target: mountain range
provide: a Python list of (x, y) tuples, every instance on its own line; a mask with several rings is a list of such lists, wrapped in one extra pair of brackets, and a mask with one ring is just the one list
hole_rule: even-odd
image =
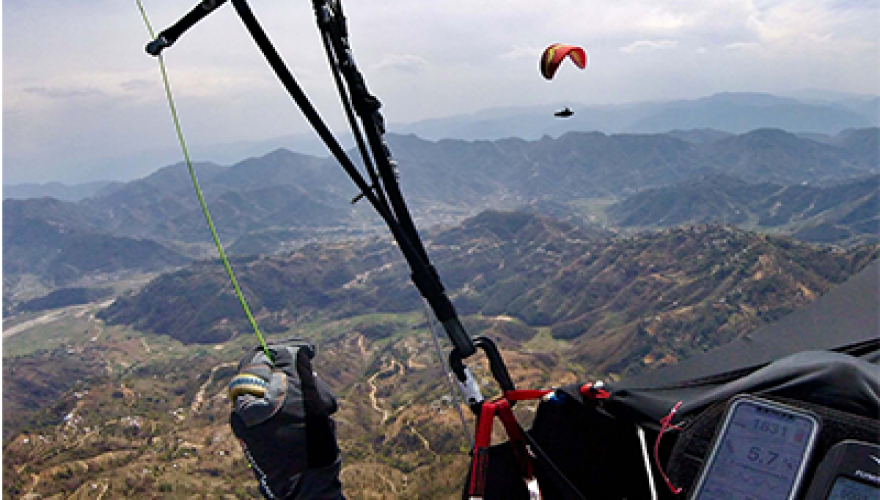
[[(388, 135), (388, 141), (401, 166), (401, 184), (421, 225), (454, 221), (487, 208), (512, 208), (553, 205), (587, 220), (593, 215), (572, 208), (597, 197), (616, 200), (643, 193), (613, 208), (610, 219), (623, 226), (663, 224), (624, 214), (656, 203), (657, 195), (688, 201), (689, 219), (671, 218), (672, 222), (743, 221), (726, 215), (707, 218), (717, 200), (677, 194), (676, 184), (684, 183), (683, 191), (694, 190), (693, 183), (706, 176), (725, 176), (764, 186), (758, 189), (741, 188), (755, 206), (750, 212), (775, 211), (775, 218), (760, 214), (757, 226), (783, 226), (789, 206), (804, 202), (804, 191), (823, 192), (822, 206), (851, 207), (829, 222), (820, 217), (793, 230), (814, 241), (831, 242), (859, 241), (859, 236), (872, 233), (870, 189), (876, 190), (876, 177), (868, 177), (860, 191), (828, 187), (877, 173), (880, 128), (847, 131), (822, 143), (775, 129), (761, 129), (738, 135), (693, 133), (635, 135), (629, 134), (573, 133), (531, 141), (510, 138), (495, 141), (425, 140), (412, 135)], [(145, 268), (178, 264), (184, 259), (205, 256), (211, 242), (185, 166), (178, 163), (137, 181), (106, 185), (93, 196), (77, 202), (48, 199), (4, 200), (4, 271), (9, 274), (32, 273), (59, 285), (99, 269), (112, 272), (121, 265)], [(233, 251), (248, 253), (269, 252), (315, 239), (366, 234), (377, 229), (378, 221), (365, 204), (350, 205), (355, 189), (333, 161), (280, 149), (259, 158), (250, 158), (228, 168), (205, 162), (194, 165), (221, 237)], [(127, 248), (126, 255), (152, 256), (141, 264), (119, 262), (118, 256), (104, 255), (100, 249)], [(77, 263), (70, 253), (107, 263)], [(861, 201), (865, 217), (850, 215)], [(768, 197), (778, 191), (776, 198), (756, 200), (761, 192)], [(801, 187), (781, 191), (768, 185)], [(781, 211), (773, 208), (778, 202), (786, 207)], [(835, 226), (825, 232), (822, 224)]]
[[(880, 96), (816, 92), (805, 92), (790, 96), (780, 96), (763, 93), (738, 93), (726, 92), (695, 99), (598, 105), (564, 102), (553, 105), (484, 109), (472, 113), (405, 123), (395, 122), (396, 110), (387, 108), (386, 116), (391, 122), (387, 130), (400, 134), (414, 134), (432, 141), (447, 139), (474, 140), (493, 140), (515, 137), (534, 141), (546, 135), (556, 138), (568, 132), (601, 132), (607, 134), (649, 134), (708, 129), (730, 134), (740, 134), (760, 128), (776, 128), (817, 137), (834, 136), (846, 130), (880, 126)], [(243, 158), (263, 156), (266, 152), (282, 148), (319, 157), (328, 157), (328, 149), (312, 132), (263, 140), (216, 144), (190, 144), (197, 159), (225, 165), (234, 164)], [(140, 151), (137, 155), (95, 161), (81, 181), (128, 181), (148, 175), (158, 167), (181, 157), (177, 145), (169, 143), (165, 149)], [(4, 197), (33, 197), (41, 185), (4, 185)], [(576, 112), (571, 118), (560, 120), (552, 114), (563, 107), (569, 107)], [(349, 133), (340, 133), (339, 140), (347, 147), (354, 147)]]
[(148, 238), (114, 235), (98, 229), (94, 218), (83, 216), (88, 210), (66, 211), (65, 206), (70, 203), (50, 198), (40, 198), (18, 202), (4, 201), (3, 214), (3, 270), (6, 279), (20, 275), (37, 275), (49, 286), (63, 286), (71, 282), (92, 276), (105, 275), (125, 271), (156, 271), (188, 263), (192, 258)]
[[(820, 142), (776, 129), (761, 129), (737, 135), (702, 132), (636, 135), (632, 134), (572, 133), (535, 140), (505, 139), (495, 141), (427, 140), (411, 135), (388, 135), (386, 139), (400, 164), (402, 188), (421, 227), (454, 223), (489, 208), (545, 210), (558, 217), (617, 227), (664, 227), (684, 223), (727, 222), (794, 235), (809, 241), (842, 244), (876, 241), (876, 217), (879, 128), (851, 130)], [(211, 239), (185, 166), (178, 163), (137, 181), (104, 185), (94, 196), (75, 202), (48, 198), (4, 200), (4, 275), (12, 277), (31, 274), (51, 287), (72, 285), (85, 276), (129, 270), (152, 271), (211, 255)], [(365, 203), (350, 204), (356, 189), (333, 161), (280, 149), (258, 158), (249, 158), (230, 167), (198, 162), (195, 167), (220, 236), (233, 254), (269, 253), (313, 241), (348, 238), (381, 232), (380, 221)], [(605, 210), (596, 210), (596, 200), (618, 203)]]
[[(415, 135), (387, 134), (391, 150), (402, 166), (404, 187), (415, 191), (412, 197), (434, 199), (466, 195), (418, 188), (430, 183), (461, 184), (457, 177), (466, 176), (470, 179), (461, 188), (485, 194), (481, 186), (500, 183), (495, 175), (518, 176), (506, 181), (520, 192), (526, 192), (525, 188), (514, 184), (532, 181), (527, 175), (551, 177), (560, 175), (552, 169), (569, 169), (581, 188), (596, 184), (600, 189), (617, 193), (670, 184), (693, 173), (719, 172), (740, 177), (749, 182), (816, 183), (845, 179), (877, 171), (879, 158), (878, 127), (847, 130), (832, 136), (820, 134), (795, 134), (772, 128), (758, 129), (739, 134), (733, 134), (711, 129), (676, 130), (666, 133), (608, 135), (600, 132), (570, 132), (557, 138), (478, 140), (427, 140)], [(281, 185), (297, 185), (350, 198), (354, 187), (335, 166), (334, 160), (279, 149), (274, 152), (240, 161), (228, 168), (208, 162), (196, 163), (198, 177), (217, 191), (251, 189)], [(46, 185), (5, 186), (4, 199), (22, 199), (48, 196), (63, 200), (78, 201), (88, 197), (114, 199), (152, 195), (158, 200), (162, 196), (192, 190), (185, 166), (178, 164), (163, 168), (144, 178), (126, 183), (91, 183), (78, 186)], [(567, 179), (556, 177), (546, 193), (536, 193), (551, 197)], [(635, 177), (636, 184), (622, 188), (620, 178)]]
[(629, 228), (660, 228), (702, 223), (720, 223), (768, 231), (781, 230), (800, 240), (821, 243), (845, 244), (856, 242), (880, 242), (880, 176), (872, 176), (827, 187), (765, 183), (752, 184), (723, 174), (714, 174), (677, 185), (645, 190), (608, 207), (606, 212), (612, 225)]
[[(664, 133), (676, 130), (709, 129), (738, 134), (761, 128), (778, 128), (795, 132), (835, 135), (847, 129), (880, 126), (880, 96), (834, 96), (822, 99), (782, 97), (764, 93), (736, 93), (724, 92), (697, 99), (634, 103), (614, 105), (587, 105), (569, 102), (559, 104), (555, 107), (526, 107), (482, 110), (469, 115), (459, 115), (392, 127), (395, 132), (409, 132), (429, 139), (438, 140), (446, 138), (494, 140), (509, 137), (536, 139), (544, 135), (557, 137), (569, 131), (600, 131), (606, 133)], [(566, 120), (553, 119), (553, 112), (567, 106), (576, 112)]]

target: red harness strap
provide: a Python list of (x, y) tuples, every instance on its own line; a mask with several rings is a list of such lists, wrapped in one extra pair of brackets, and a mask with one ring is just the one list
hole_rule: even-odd
[(485, 493), (487, 480), (492, 429), (495, 415), (499, 418), (505, 429), (519, 467), (521, 475), (526, 482), (532, 495), (540, 495), (536, 487), (532, 460), (533, 456), (528, 446), (522, 429), (516, 420), (512, 410), (511, 401), (517, 401), (538, 399), (553, 392), (552, 390), (514, 390), (505, 392), (503, 396), (493, 401), (484, 402), (478, 419), (475, 434), (475, 444), (472, 456), (469, 496), (471, 500), (482, 499)]
[(469, 499), (482, 499), (485, 492), (489, 461), (489, 448), (491, 441), (492, 426), (496, 409), (495, 402), (484, 402), (479, 415), (475, 432), (475, 442), (472, 457), (469, 491)]
[(553, 390), (545, 389), (516, 389), (504, 392), (504, 399), (511, 401), (519, 401), (540, 399), (549, 394), (553, 393)]

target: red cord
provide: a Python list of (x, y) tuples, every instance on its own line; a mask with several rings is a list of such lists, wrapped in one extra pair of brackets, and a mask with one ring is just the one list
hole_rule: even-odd
[(682, 402), (680, 401), (673, 406), (668, 415), (660, 420), (661, 428), (656, 440), (654, 448), (654, 459), (659, 471), (667, 486), (673, 494), (679, 494), (682, 492), (682, 488), (674, 486), (664, 470), (660, 459), (659, 448), (661, 439), (665, 432), (671, 429), (680, 430), (680, 427), (671, 423), (674, 416), (682, 404)]

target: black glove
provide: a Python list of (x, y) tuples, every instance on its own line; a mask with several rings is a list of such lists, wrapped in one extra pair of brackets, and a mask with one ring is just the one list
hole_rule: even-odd
[(242, 359), (238, 373), (229, 384), (229, 396), (233, 406), (230, 422), (233, 432), (239, 440), (259, 482), (261, 492), (269, 499), (343, 499), (339, 480), (340, 460), (335, 434), (335, 424), (331, 416), (337, 409), (335, 397), (327, 386), (312, 370), (311, 361), (315, 353), (314, 346), (300, 339), (290, 339), (268, 344), (272, 360), (259, 347)]

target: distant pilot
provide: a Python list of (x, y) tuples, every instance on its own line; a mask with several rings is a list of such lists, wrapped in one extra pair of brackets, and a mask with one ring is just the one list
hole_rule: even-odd
[(567, 118), (573, 115), (574, 113), (569, 107), (565, 107), (565, 108), (561, 110), (554, 113), (554, 116), (563, 118)]

